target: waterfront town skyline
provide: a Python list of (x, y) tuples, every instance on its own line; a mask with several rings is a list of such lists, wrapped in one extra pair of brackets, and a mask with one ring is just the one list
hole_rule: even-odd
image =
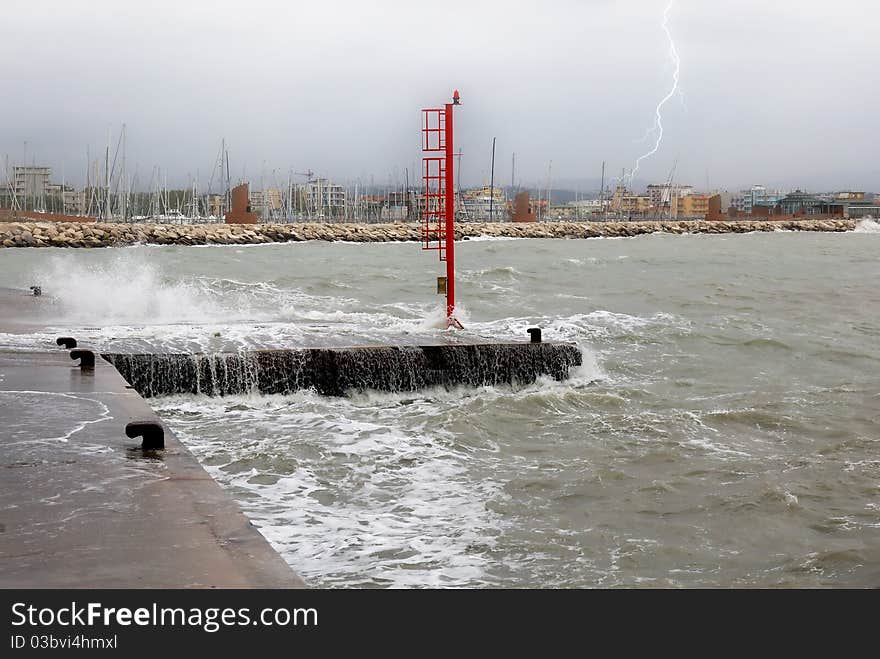
[[(225, 160), (222, 151), (225, 140), (217, 140), (221, 150), (202, 158), (191, 158), (178, 175), (162, 162), (147, 164), (126, 150), (125, 142), (130, 131), (124, 124), (114, 130), (104, 145), (84, 145), (81, 159), (73, 163), (62, 157), (36, 149), (31, 140), (22, 140), (16, 153), (0, 153), (0, 189), (14, 185), (15, 170), (26, 168), (50, 171), (53, 183), (77, 189), (104, 184), (108, 171), (115, 186), (146, 193), (158, 183), (170, 189), (191, 189), (195, 183), (204, 192), (215, 191), (227, 183), (227, 174), (219, 170), (229, 166), (228, 179), (229, 184), (249, 182), (252, 188), (281, 187), (288, 177), (297, 182), (319, 179), (332, 180), (346, 187), (358, 186), (373, 189), (415, 187), (421, 176), (417, 145), (412, 150), (414, 155), (408, 162), (391, 165), (386, 170), (365, 171), (355, 177), (342, 174), (344, 168), (331, 166), (318, 171), (304, 164), (275, 165), (263, 159), (257, 167), (247, 162), (234, 162), (234, 150), (227, 148)], [(728, 180), (714, 181), (708, 176), (688, 178), (678, 155), (669, 164), (670, 170), (655, 177), (640, 172), (633, 180), (629, 168), (612, 170), (608, 159), (571, 170), (559, 170), (552, 158), (543, 164), (543, 172), (535, 176), (522, 176), (523, 158), (515, 152), (504, 153), (495, 148), (494, 166), (474, 163), (474, 152), (456, 157), (458, 184), (463, 189), (490, 186), (505, 188), (567, 190), (580, 195), (598, 194), (603, 190), (608, 191), (622, 183), (633, 192), (647, 192), (647, 187), (672, 181), (676, 184), (705, 192), (745, 190), (756, 185), (779, 191), (811, 190), (824, 192), (845, 190), (880, 191), (880, 177), (845, 179), (833, 176), (813, 182), (813, 177), (793, 177), (785, 172), (763, 178), (758, 171)], [(485, 158), (491, 164), (493, 148), (490, 140)]]
[[(104, 170), (96, 160), (89, 185), (77, 187), (54, 178), (52, 167), (41, 165), (5, 165), (5, 180), (0, 179), (0, 210), (85, 216), (110, 221), (222, 221), (229, 208), (231, 186), (245, 184), (249, 208), (259, 221), (413, 221), (419, 217), (425, 203), (416, 181), (398, 180), (340, 183), (311, 171), (295, 173), (290, 169), (285, 183), (274, 174), (267, 185), (265, 174), (259, 177), (259, 186), (244, 178), (232, 181), (214, 171), (207, 186), (192, 177), (185, 187), (171, 187), (155, 167), (147, 188), (138, 185), (137, 175), (127, 175), (117, 152), (110, 161), (110, 149), (106, 150)], [(719, 196), (719, 208), (748, 216), (775, 207), (778, 214), (793, 214), (799, 211), (828, 213), (828, 203), (841, 207), (831, 213), (854, 218), (880, 216), (880, 194), (851, 189), (811, 192), (800, 188), (786, 189), (755, 185), (739, 190), (702, 189), (675, 179), (673, 171), (664, 183), (650, 183), (640, 188), (626, 185), (626, 176), (609, 179), (603, 187), (591, 190), (589, 185), (553, 189), (550, 179), (543, 185), (494, 184), (456, 187), (456, 212), (463, 219), (514, 220), (514, 196), (527, 192), (530, 211), (536, 220), (593, 219), (609, 216), (615, 219), (657, 217), (680, 218), (708, 217), (711, 196)]]

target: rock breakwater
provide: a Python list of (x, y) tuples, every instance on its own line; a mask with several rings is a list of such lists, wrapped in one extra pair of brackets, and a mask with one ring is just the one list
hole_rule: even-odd
[[(135, 244), (184, 245), (232, 245), (278, 243), (310, 240), (364, 242), (422, 241), (422, 225), (418, 223), (392, 224), (321, 223), (259, 224), (197, 224), (183, 225), (120, 223), (10, 222), (0, 224), (0, 247), (68, 247), (79, 248), (119, 246)], [(456, 240), (464, 240), (484, 236), (502, 238), (553, 238), (568, 239), (610, 237), (629, 237), (651, 233), (708, 234), (784, 231), (845, 232), (855, 229), (856, 220), (837, 219), (809, 220), (810, 219), (781, 221), (640, 221), (622, 222), (460, 223), (456, 228)]]

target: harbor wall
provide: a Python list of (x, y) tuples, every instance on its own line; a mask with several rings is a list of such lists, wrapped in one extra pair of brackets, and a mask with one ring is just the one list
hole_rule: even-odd
[(462, 385), (476, 387), (503, 384), (531, 384), (543, 375), (562, 380), (568, 378), (571, 369), (582, 364), (582, 356), (576, 345), (568, 343), (480, 343), (419, 346), (392, 346), (274, 350), (262, 350), (234, 353), (200, 354), (102, 354), (131, 386), (144, 397), (185, 393), (210, 395), (255, 394), (287, 394), (298, 390), (311, 388), (321, 394), (339, 396), (353, 390), (376, 390), (392, 392), (414, 391), (436, 386), (452, 387)]
[[(418, 223), (394, 224), (316, 223), (264, 224), (192, 224), (184, 225), (121, 223), (96, 223), (10, 222), (0, 224), (0, 247), (103, 247), (136, 244), (206, 245), (278, 243), (309, 240), (367, 242), (422, 241), (422, 225)], [(482, 236), (514, 238), (551, 238), (568, 239), (610, 237), (627, 237), (655, 233), (690, 234), (709, 234), (790, 231), (839, 232), (854, 230), (856, 220), (841, 219), (801, 220), (773, 220), (685, 221), (486, 223), (459, 223), (456, 227), (456, 240), (463, 240)]]

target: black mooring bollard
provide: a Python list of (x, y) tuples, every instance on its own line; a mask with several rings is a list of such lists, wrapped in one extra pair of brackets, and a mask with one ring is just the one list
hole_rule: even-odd
[(56, 340), (56, 344), (63, 347), (67, 349), (72, 349), (77, 347), (77, 340), (72, 337), (58, 337)]
[(30, 290), (32, 291), (34, 296), (40, 296), (42, 295), (42, 291), (40, 286), (30, 286)]
[(530, 328), (526, 331), (530, 334), (532, 344), (533, 343), (542, 343), (542, 332), (540, 328)]
[(81, 359), (80, 363), (81, 371), (93, 371), (95, 366), (95, 355), (93, 351), (84, 349), (75, 349), (70, 351), (70, 356), (72, 360)]
[(164, 430), (161, 424), (155, 421), (135, 421), (127, 424), (125, 428), (126, 435), (130, 438), (143, 437), (141, 448), (145, 450), (165, 449), (164, 436)]

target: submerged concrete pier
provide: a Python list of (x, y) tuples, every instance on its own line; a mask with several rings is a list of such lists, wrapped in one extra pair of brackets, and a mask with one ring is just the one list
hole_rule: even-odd
[(530, 384), (543, 375), (559, 380), (567, 378), (571, 369), (582, 364), (581, 352), (576, 345), (567, 343), (453, 343), (439, 345), (336, 348), (309, 348), (285, 350), (261, 350), (232, 353), (202, 354), (131, 354), (109, 353), (103, 355), (140, 394), (147, 397), (159, 395), (185, 393), (220, 395), (247, 393), (284, 394), (303, 389), (313, 389), (321, 394), (338, 396), (352, 390), (413, 391), (436, 386), (488, 386), (502, 384)]
[[(0, 353), (0, 588), (284, 588), (304, 586), (302, 581), (278, 555), (237, 506), (111, 365), (98, 358), (92, 370), (84, 370), (60, 347), (56, 351)], [(165, 449), (149, 448), (150, 441), (140, 433), (158, 430)]]

